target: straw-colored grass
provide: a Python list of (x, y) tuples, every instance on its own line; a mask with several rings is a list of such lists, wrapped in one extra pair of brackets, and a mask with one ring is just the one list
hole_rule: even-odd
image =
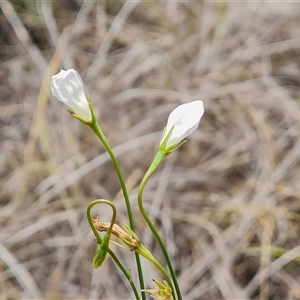
[[(299, 106), (300, 6), (296, 3), (247, 2), (161, 1), (14, 1), (2, 0), (0, 61), (1, 129), (0, 174), (0, 299), (134, 299), (130, 288), (109, 257), (98, 270), (93, 270), (91, 264), (96, 245), (85, 216), (86, 207), (93, 199), (104, 198), (113, 200), (118, 210), (118, 223), (128, 222), (125, 205), (117, 178), (107, 155), (92, 131), (68, 114), (65, 107), (49, 94), (49, 79), (61, 69), (74, 68), (80, 73), (97, 112), (101, 126), (117, 155), (128, 185), (139, 237), (164, 265), (164, 260), (160, 250), (140, 216), (136, 201), (139, 183), (156, 152), (160, 137), (170, 111), (179, 104), (197, 99), (204, 100), (205, 112), (199, 128), (179, 150), (168, 156), (146, 186), (144, 198), (146, 208), (157, 225), (171, 255), (185, 299), (299, 299), (300, 295), (300, 229), (300, 110)], [(112, 246), (135, 280), (137, 276), (132, 252)], [(163, 280), (157, 270), (143, 260), (147, 288), (153, 288), (152, 278)], [(110, 209), (98, 206), (92, 213), (103, 221), (110, 220)]]

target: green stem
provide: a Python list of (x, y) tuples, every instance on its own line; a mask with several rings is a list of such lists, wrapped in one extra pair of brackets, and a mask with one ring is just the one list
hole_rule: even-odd
[(156, 259), (152, 254), (145, 246), (141, 244), (136, 251), (141, 255), (151, 262), (151, 263), (155, 265), (156, 267), (162, 274), (165, 278), (165, 279), (168, 283), (171, 288), (172, 288), (172, 283), (168, 274), (162, 266)]
[(105, 204), (110, 205), (113, 211), (113, 213), (110, 226), (108, 230), (108, 232), (112, 233), (111, 232), (112, 229), (116, 219), (116, 210), (115, 205), (108, 200), (103, 199), (99, 199), (92, 201), (89, 205), (87, 209), (87, 218), (90, 226), (97, 240), (97, 243), (101, 245), (102, 239), (95, 227), (94, 224), (93, 220), (91, 216), (90, 212), (93, 206), (97, 204)]
[[(99, 200), (95, 200), (91, 203), (89, 205), (87, 209), (87, 218), (90, 226), (96, 238), (97, 242), (100, 245), (102, 243), (102, 239), (95, 227), (90, 212), (92, 208), (94, 205), (103, 203), (107, 204), (111, 206), (113, 210), (113, 215), (111, 225), (109, 229), (111, 231), (112, 227), (115, 222), (116, 216), (116, 211), (115, 206), (110, 203), (108, 203), (109, 201), (102, 199), (97, 199)], [(108, 248), (108, 252), (114, 261), (120, 269), (125, 277), (126, 277), (130, 285), (137, 300), (140, 300), (139, 294), (132, 279), (130, 274), (126, 271), (126, 269), (111, 249)]]
[(130, 273), (128, 273), (124, 266), (122, 264), (111, 249), (108, 249), (108, 252), (114, 261), (118, 266), (128, 281), (134, 293), (136, 300), (140, 300), (140, 297), (138, 292), (135, 286), (133, 280), (132, 282), (132, 277)]
[[(140, 211), (143, 216), (149, 227), (159, 244), (167, 263), (173, 282), (175, 287), (178, 300), (182, 300), (181, 292), (179, 286), (176, 276), (176, 275), (171, 262), (165, 246), (159, 234), (155, 228), (154, 224), (153, 224), (144, 208), (143, 203), (142, 197), (143, 195), (143, 191), (146, 184), (151, 175), (164, 158), (166, 156), (166, 152), (162, 151), (159, 150), (156, 155), (153, 161), (148, 170), (144, 176), (139, 188), (138, 195), (138, 203)], [(172, 288), (174, 300), (175, 300), (174, 291), (173, 292), (173, 288), (170, 284), (171, 289)]]
[[(135, 231), (135, 229), (132, 211), (125, 181), (118, 162), (105, 136), (96, 120), (95, 119), (92, 123), (88, 124), (98, 137), (103, 144), (106, 150), (110, 156), (114, 166), (119, 179), (120, 184), (122, 189), (126, 205), (129, 221), (130, 227), (132, 231)], [(141, 291), (145, 288), (143, 275), (140, 258), (138, 254), (136, 252), (135, 254), (136, 262), (138, 273)], [(141, 292), (143, 300), (146, 300), (146, 296), (145, 292)]]

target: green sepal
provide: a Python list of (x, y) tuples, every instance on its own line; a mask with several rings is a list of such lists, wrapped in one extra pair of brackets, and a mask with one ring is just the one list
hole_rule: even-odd
[(104, 261), (106, 257), (108, 250), (109, 246), (110, 234), (108, 231), (104, 236), (101, 243), (98, 247), (94, 255), (92, 265), (94, 269), (96, 269), (100, 267)]
[(124, 224), (124, 230), (128, 233), (133, 237), (132, 242), (125, 238), (120, 235), (119, 237), (126, 246), (129, 247), (130, 250), (135, 251), (138, 249), (141, 243), (140, 244), (140, 239), (138, 237), (135, 233), (135, 232), (131, 230), (131, 229), (128, 225)]
[[(166, 146), (169, 140), (174, 129), (174, 124), (171, 129), (163, 141), (161, 137), (161, 139), (159, 149), (160, 152), (164, 153), (164, 156), (166, 156), (168, 155), (177, 149), (181, 146), (187, 141), (185, 140), (173, 144), (168, 147)], [(166, 127), (163, 132), (162, 136), (163, 138), (166, 129)]]

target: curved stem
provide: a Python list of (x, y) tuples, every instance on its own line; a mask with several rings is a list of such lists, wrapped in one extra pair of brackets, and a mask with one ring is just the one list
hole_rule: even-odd
[[(106, 150), (110, 156), (116, 171), (123, 193), (126, 205), (127, 211), (130, 227), (132, 231), (135, 231), (135, 227), (133, 217), (131, 206), (125, 181), (118, 162), (105, 136), (96, 120), (92, 123), (88, 125), (91, 127), (91, 128), (95, 133), (103, 144)], [(141, 291), (145, 288), (143, 275), (140, 258), (138, 254), (136, 252), (135, 254), (136, 262), (138, 273)], [(146, 300), (146, 296), (145, 292), (141, 292), (143, 300)]]
[[(143, 203), (142, 197), (144, 188), (148, 180), (157, 167), (164, 158), (166, 155), (166, 153), (159, 150), (148, 170), (144, 176), (139, 188), (138, 195), (138, 203), (140, 211), (148, 225), (153, 234), (158, 242), (161, 249), (166, 260), (171, 276), (175, 287), (178, 300), (182, 300), (181, 292), (179, 286), (176, 276), (176, 275), (171, 262), (165, 246), (160, 236), (155, 227), (144, 208)], [(173, 292), (173, 288), (170, 284), (171, 289), (172, 288), (174, 300), (175, 300), (174, 291)]]
[(88, 205), (87, 210), (87, 218), (90, 226), (96, 238), (98, 244), (100, 244), (102, 243), (102, 239), (95, 227), (94, 224), (93, 220), (90, 213), (92, 208), (97, 204), (107, 204), (111, 206), (113, 210), (112, 222), (111, 223), (109, 230), (111, 232), (112, 227), (115, 222), (116, 216), (116, 209), (114, 205), (107, 200), (103, 199), (98, 199), (93, 201)]
[[(109, 201), (104, 199), (97, 199), (90, 203), (87, 209), (87, 218), (90, 226), (96, 238), (98, 244), (102, 244), (102, 239), (95, 227), (90, 213), (93, 206), (97, 204), (101, 204), (103, 203), (107, 204), (111, 206), (113, 211), (113, 214), (110, 227), (109, 228), (110, 233), (115, 222), (116, 218), (116, 209), (114, 205)], [(125, 277), (126, 277), (128, 281), (137, 300), (140, 300), (139, 294), (131, 277), (131, 276), (114, 253), (110, 248), (108, 248), (108, 252), (114, 261), (120, 269)]]

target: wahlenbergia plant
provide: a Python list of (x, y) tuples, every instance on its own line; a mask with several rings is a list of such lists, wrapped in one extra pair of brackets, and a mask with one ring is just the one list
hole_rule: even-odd
[[(143, 217), (157, 241), (164, 255), (168, 269), (167, 271), (156, 259), (152, 254), (142, 243), (135, 232), (135, 225), (128, 193), (124, 178), (121, 171), (119, 164), (101, 128), (96, 119), (93, 107), (89, 97), (85, 95), (83, 82), (78, 72), (72, 69), (65, 70), (67, 71), (62, 70), (57, 74), (53, 76), (50, 86), (53, 95), (59, 100), (69, 107), (69, 112), (77, 119), (91, 128), (101, 141), (109, 155), (116, 171), (123, 193), (126, 205), (129, 222), (129, 226), (125, 225), (123, 229), (115, 223), (117, 213), (115, 205), (110, 200), (100, 199), (95, 200), (87, 207), (87, 218), (90, 226), (95, 236), (98, 246), (94, 256), (92, 264), (93, 268), (101, 267), (107, 255), (110, 255), (129, 282), (136, 299), (146, 299), (145, 292), (149, 292), (154, 298), (161, 300), (183, 300), (175, 272), (167, 250), (163, 241), (143, 206), (143, 191), (148, 180), (152, 174), (165, 157), (182, 145), (187, 137), (197, 129), (201, 118), (204, 112), (203, 102), (199, 100), (180, 105), (173, 110), (169, 116), (167, 124), (163, 132), (157, 152), (148, 170), (145, 174), (139, 187), (138, 194), (138, 206)], [(131, 276), (114, 253), (109, 247), (109, 243), (112, 235), (116, 237), (124, 244), (124, 247), (134, 251), (135, 255), (140, 288), (138, 289), (133, 281)], [(142, 256), (152, 263), (159, 271), (163, 277), (163, 281), (153, 280), (157, 287), (156, 289), (145, 289), (144, 282), (143, 272), (140, 261), (140, 256)], [(102, 204), (109, 205), (112, 210), (111, 222), (102, 222), (91, 217), (91, 208), (97, 204)], [(99, 232), (106, 232), (102, 238)]]

